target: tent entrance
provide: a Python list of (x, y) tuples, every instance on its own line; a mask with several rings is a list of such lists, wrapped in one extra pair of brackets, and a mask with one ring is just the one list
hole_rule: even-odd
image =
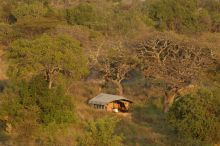
[(128, 107), (126, 107), (126, 105), (124, 101), (123, 101), (117, 100), (119, 101), (114, 101), (114, 104), (113, 109), (118, 109), (118, 111), (123, 112), (127, 112), (128, 111)]

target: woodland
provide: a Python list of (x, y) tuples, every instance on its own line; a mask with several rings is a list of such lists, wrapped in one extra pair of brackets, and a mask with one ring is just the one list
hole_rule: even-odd
[[(0, 0), (0, 146), (220, 146), (220, 0), (214, 0)], [(88, 105), (88, 100), (101, 93), (105, 93), (123, 96), (132, 100), (133, 104), (128, 113), (117, 114), (96, 109)]]

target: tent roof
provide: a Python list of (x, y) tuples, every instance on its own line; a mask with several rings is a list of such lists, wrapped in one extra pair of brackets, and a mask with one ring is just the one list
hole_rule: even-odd
[(89, 99), (89, 104), (90, 104), (105, 105), (111, 102), (118, 100), (122, 100), (127, 101), (132, 103), (132, 101), (124, 97), (116, 95), (106, 94), (102, 93), (100, 94), (99, 95), (95, 97), (90, 100)]

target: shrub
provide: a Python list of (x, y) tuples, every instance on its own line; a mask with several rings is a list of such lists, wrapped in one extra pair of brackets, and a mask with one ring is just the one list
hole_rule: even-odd
[[(147, 26), (147, 23), (150, 23), (147, 17), (141, 19), (139, 16), (141, 14), (134, 12), (118, 11), (120, 12), (113, 13), (109, 19), (108, 20), (108, 29), (109, 33), (124, 35), (132, 34), (136, 32), (140, 29), (141, 26), (143, 21), (147, 21), (145, 22)], [(114, 21), (111, 20), (115, 19), (114, 20)]]
[(55, 123), (58, 124), (66, 123), (70, 123), (75, 121), (74, 108), (74, 106), (71, 100), (71, 96), (65, 95), (64, 90), (62, 86), (59, 86), (50, 90), (47, 87), (47, 82), (40, 76), (30, 82), (29, 89), (28, 91), (31, 96), (31, 97), (35, 98), (36, 102), (40, 109), (40, 118), (43, 124)]
[(41, 97), (39, 100), (39, 106), (41, 110), (41, 114), (40, 115), (41, 119), (44, 124), (48, 124), (53, 122), (57, 124), (67, 123), (71, 123), (75, 121), (76, 119), (74, 113), (74, 107), (70, 97), (64, 94), (62, 87), (58, 87), (57, 89), (53, 91), (49, 91), (45, 97)]
[[(19, 119), (23, 117), (23, 112), (27, 109), (37, 108), (38, 110), (38, 121), (42, 124), (48, 125), (50, 123), (60, 124), (65, 123), (71, 123), (75, 121), (76, 119), (74, 112), (74, 105), (72, 101), (71, 102), (71, 97), (67, 95), (65, 95), (63, 87), (59, 86), (50, 90), (47, 87), (47, 82), (41, 77), (43, 76), (39, 76), (28, 82), (22, 81), (15, 86), (15, 85), (12, 87), (16, 89), (14, 90), (9, 91), (8, 95), (5, 95), (12, 97), (12, 99), (8, 98), (6, 103), (4, 104), (6, 107), (6, 113), (15, 119)], [(7, 106), (11, 104), (11, 108)]]
[(217, 112), (219, 107), (217, 106), (216, 105), (216, 98), (210, 91), (202, 89), (198, 91), (198, 92), (194, 94), (190, 94), (183, 97), (180, 97), (180, 99), (174, 103), (169, 112), (167, 117), (169, 122), (175, 129), (178, 134), (183, 136), (202, 141), (215, 142), (219, 140), (220, 125), (217, 118)]
[(86, 27), (93, 28), (97, 28), (102, 27), (103, 24), (101, 23), (105, 23), (104, 19), (103, 12), (99, 12), (97, 8), (91, 4), (83, 3), (76, 7), (68, 9), (66, 13), (66, 18), (68, 23), (74, 25), (74, 24), (88, 26)]
[(27, 17), (33, 17), (35, 18), (43, 16), (46, 14), (47, 10), (42, 3), (38, 2), (36, 2), (34, 3), (28, 4), (24, 3), (18, 6), (12, 13), (17, 19), (21, 19)]
[(220, 32), (220, 14), (219, 13), (215, 13), (214, 15), (213, 13), (212, 19), (213, 23), (212, 24), (212, 31), (215, 32)]
[(149, 6), (149, 14), (152, 19), (157, 23), (156, 27), (160, 29), (174, 30), (180, 32), (191, 32), (191, 31), (195, 32), (197, 28), (197, 21), (196, 17), (194, 13), (196, 9), (196, 4), (194, 0), (190, 0), (186, 2), (187, 1), (181, 0), (159, 0)]
[(84, 146), (118, 146), (122, 145), (122, 137), (117, 135), (115, 135), (115, 129), (117, 122), (118, 121), (114, 118), (105, 117), (105, 118), (90, 122), (87, 126), (87, 131), (84, 137), (80, 139), (80, 141), (79, 145)]
[(211, 29), (212, 22), (211, 17), (212, 16), (210, 16), (208, 11), (204, 9), (202, 9), (198, 11), (196, 15), (197, 15), (198, 21), (198, 30), (201, 31), (210, 31)]
[(111, 34), (109, 35), (115, 34), (126, 35), (129, 33), (131, 34), (137, 31), (138, 31), (141, 26), (145, 26), (143, 24), (150, 26), (152, 26), (153, 22), (148, 16), (144, 16), (137, 10), (126, 11), (122, 10), (116, 6), (117, 7), (111, 8), (108, 7), (110, 6), (102, 5), (103, 7), (102, 9), (100, 5), (97, 5), (93, 3), (82, 3), (77, 6), (66, 10), (66, 18), (68, 23), (72, 25), (81, 25), (86, 26), (97, 31), (100, 31), (106, 34)]

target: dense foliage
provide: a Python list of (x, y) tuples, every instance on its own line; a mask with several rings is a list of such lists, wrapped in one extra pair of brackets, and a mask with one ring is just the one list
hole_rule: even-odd
[[(166, 29), (184, 33), (207, 31), (219, 31), (219, 30), (215, 25), (216, 22), (218, 18), (216, 18), (219, 12), (219, 2), (214, 0), (210, 0), (212, 1), (210, 3), (206, 1), (191, 0), (187, 1), (182, 0), (176, 1), (178, 0), (161, 0), (153, 2), (151, 4), (147, 6), (147, 11), (152, 19), (157, 22), (155, 26), (159, 28), (160, 29)], [(212, 7), (213, 3), (215, 6), (215, 8), (209, 8), (207, 7)], [(145, 2), (148, 3), (148, 1)]]
[[(13, 95), (13, 101), (12, 101), (6, 97), (11, 93), (6, 91), (7, 92), (3, 95), (5, 96), (7, 100), (4, 102), (7, 102), (5, 109), (5, 112), (8, 112), (8, 114), (12, 121), (15, 120), (14, 122), (19, 122), (19, 119), (23, 117), (19, 114), (21, 114), (25, 111), (31, 110), (36, 110), (35, 112), (33, 111), (31, 112), (37, 116), (36, 122), (39, 122), (45, 124), (53, 123), (54, 122), (58, 124), (71, 122), (75, 121), (75, 116), (73, 111), (74, 107), (70, 97), (66, 95), (65, 94), (62, 87), (60, 86), (51, 90), (50, 91), (47, 87), (47, 83), (40, 77), (38, 77), (29, 82), (24, 82), (24, 81), (17, 84), (17, 87), (13, 89), (9, 87), (7, 90), (9, 91), (11, 90), (15, 90), (18, 94)], [(28, 115), (23, 115), (24, 117), (22, 118), (31, 118), (29, 117), (25, 117)]]
[[(220, 0), (214, 0), (71, 0), (0, 0), (0, 145), (54, 146), (58, 145), (65, 146), (79, 145), (88, 146), (134, 145), (155, 146), (175, 145), (173, 146), (215, 144), (219, 142), (219, 123), (220, 119), (219, 96), (220, 75), (219, 71), (220, 25)], [(119, 94), (131, 98), (134, 102), (129, 113), (121, 113), (114, 117), (112, 113), (95, 110), (87, 104), (89, 99), (96, 96), (101, 92)], [(202, 90), (193, 94), (189, 94), (196, 87), (205, 87), (212, 92)], [(167, 106), (169, 126), (165, 119), (166, 114), (161, 111)]]
[(121, 140), (122, 142), (122, 137), (117, 135), (114, 135), (117, 122), (118, 121), (114, 118), (110, 118), (106, 117), (107, 118), (99, 119), (95, 121), (90, 122), (87, 127), (87, 131), (85, 137), (83, 137), (80, 141), (80, 145), (85, 146), (85, 145), (94, 146), (110, 146), (115, 145), (119, 146), (122, 145)]
[(83, 51), (78, 42), (67, 36), (50, 37), (50, 36), (45, 35), (32, 41), (22, 39), (17, 41), (13, 42), (11, 48), (9, 52), (9, 59), (11, 60), (10, 73), (9, 73), (12, 78), (23, 77), (27, 78), (31, 78), (35, 75), (42, 74), (45, 76), (45, 79), (48, 83), (48, 88), (51, 88), (53, 83), (58, 77), (60, 75), (76, 78), (79, 78), (85, 74), (86, 74), (87, 70), (86, 64), (87, 62), (86, 56), (83, 53)]
[(184, 136), (195, 139), (198, 139), (202, 141), (208, 141), (214, 143), (219, 140), (220, 136), (219, 134), (220, 130), (220, 125), (218, 117), (219, 113), (219, 109), (218, 108), (220, 104), (219, 99), (219, 97), (215, 97), (212, 92), (203, 89), (198, 91), (198, 92), (194, 94), (190, 94), (183, 97), (179, 97), (178, 101), (176, 101), (170, 110), (168, 114), (168, 120), (175, 128), (176, 132), (181, 135)]

